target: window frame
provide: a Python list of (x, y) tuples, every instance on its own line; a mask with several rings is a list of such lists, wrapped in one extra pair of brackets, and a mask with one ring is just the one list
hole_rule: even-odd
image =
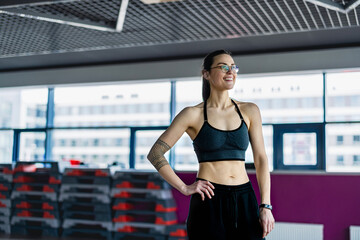
[(44, 159), (42, 160), (30, 160), (33, 161), (46, 161), (47, 143), (47, 129), (45, 128), (32, 128), (30, 129), (13, 129), (13, 143), (12, 158), (12, 162), (15, 163), (19, 160), (20, 150), (20, 137), (21, 133), (43, 133), (45, 134), (44, 151)]
[[(325, 157), (325, 125), (322, 123), (304, 123), (302, 124), (273, 124), (273, 132), (274, 130), (273, 138), (274, 148), (273, 154), (274, 164), (274, 170), (325, 170), (325, 166), (326, 161)], [(284, 148), (283, 139), (283, 135), (286, 133), (316, 133), (317, 162), (316, 165), (284, 165), (283, 146)]]

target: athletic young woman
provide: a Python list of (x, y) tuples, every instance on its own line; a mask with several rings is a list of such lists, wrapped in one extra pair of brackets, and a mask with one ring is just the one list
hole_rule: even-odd
[[(169, 127), (159, 138), (152, 147), (148, 155), (149, 160), (168, 183), (185, 195), (191, 195), (189, 214), (186, 222), (189, 240), (262, 240), (274, 227), (275, 222), (271, 211), (272, 207), (270, 201), (270, 177), (262, 132), (262, 122), (259, 109), (256, 104), (249, 102), (242, 102), (234, 100), (229, 97), (228, 91), (234, 87), (238, 70), (230, 53), (224, 50), (218, 50), (207, 55), (204, 60), (202, 73), (203, 81), (203, 102), (198, 105), (184, 108), (174, 119)], [(193, 141), (193, 146), (199, 162), (199, 169), (196, 180), (193, 184), (187, 185), (178, 177), (170, 166), (164, 155), (178, 140), (186, 132)], [(261, 204), (259, 208), (252, 185), (248, 177), (245, 167), (245, 152), (250, 142), (252, 147), (257, 178), (261, 195)]]

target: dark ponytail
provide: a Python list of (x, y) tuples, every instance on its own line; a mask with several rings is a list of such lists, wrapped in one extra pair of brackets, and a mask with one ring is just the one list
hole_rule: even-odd
[[(230, 52), (226, 50), (217, 50), (212, 52), (207, 55), (206, 56), (203, 61), (202, 69), (206, 71), (210, 71), (211, 66), (213, 63), (214, 57), (215, 57), (222, 54), (226, 54), (231, 56), (231, 52)], [(202, 95), (204, 103), (209, 97), (210, 95), (210, 86), (209, 81), (202, 77)]]

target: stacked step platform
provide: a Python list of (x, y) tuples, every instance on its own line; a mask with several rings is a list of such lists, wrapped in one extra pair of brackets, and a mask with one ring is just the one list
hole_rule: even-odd
[(12, 182), (13, 178), (12, 173), (12, 165), (10, 164), (0, 164), (0, 233), (10, 234), (11, 230), (10, 222), (11, 210), (11, 198)]
[(59, 188), (61, 181), (61, 176), (59, 172), (58, 164), (55, 162), (17, 162), (13, 171), (13, 190), (11, 195), (12, 203), (11, 233), (16, 234), (38, 236), (59, 237), (60, 219), (58, 197)]
[(66, 168), (63, 175), (62, 184), (60, 192), (60, 202), (62, 202), (63, 220), (63, 231), (62, 236), (65, 237), (83, 238), (90, 239), (101, 239), (112, 240), (112, 231), (113, 225), (111, 219), (110, 180), (111, 182), (110, 169), (78, 168)]
[(134, 240), (138, 239), (159, 240), (167, 240), (168, 236), (167, 233), (168, 227), (177, 223), (176, 204), (173, 198), (170, 186), (167, 184), (157, 172), (142, 172), (120, 171), (115, 173), (111, 191), (111, 195), (113, 198), (113, 203), (112, 207), (113, 211), (114, 232), (114, 240)]
[(168, 236), (167, 240), (188, 240), (186, 228), (186, 225), (184, 224), (178, 224), (176, 225), (171, 225), (167, 227), (166, 231), (166, 235)]

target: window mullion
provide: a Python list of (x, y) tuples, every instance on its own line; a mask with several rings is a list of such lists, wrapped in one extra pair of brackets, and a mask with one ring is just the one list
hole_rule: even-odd
[(52, 133), (50, 129), (54, 127), (54, 88), (48, 88), (48, 97), (46, 115), (46, 121), (45, 132), (46, 130), (45, 139), (45, 158), (44, 156), (45, 161), (51, 160), (52, 156), (52, 149), (51, 145), (52, 141)]
[[(171, 82), (171, 86), (170, 103), (170, 125), (176, 114), (176, 82), (177, 81), (173, 80)], [(175, 164), (175, 147), (174, 147), (170, 149), (169, 158), (169, 163), (172, 168), (174, 168)]]
[(20, 137), (20, 131), (16, 130), (13, 130), (14, 134), (13, 132), (13, 148), (12, 161), (13, 163), (17, 162), (17, 161), (19, 157), (19, 153), (20, 147), (19, 149), (20, 144), (20, 140), (19, 135)]

